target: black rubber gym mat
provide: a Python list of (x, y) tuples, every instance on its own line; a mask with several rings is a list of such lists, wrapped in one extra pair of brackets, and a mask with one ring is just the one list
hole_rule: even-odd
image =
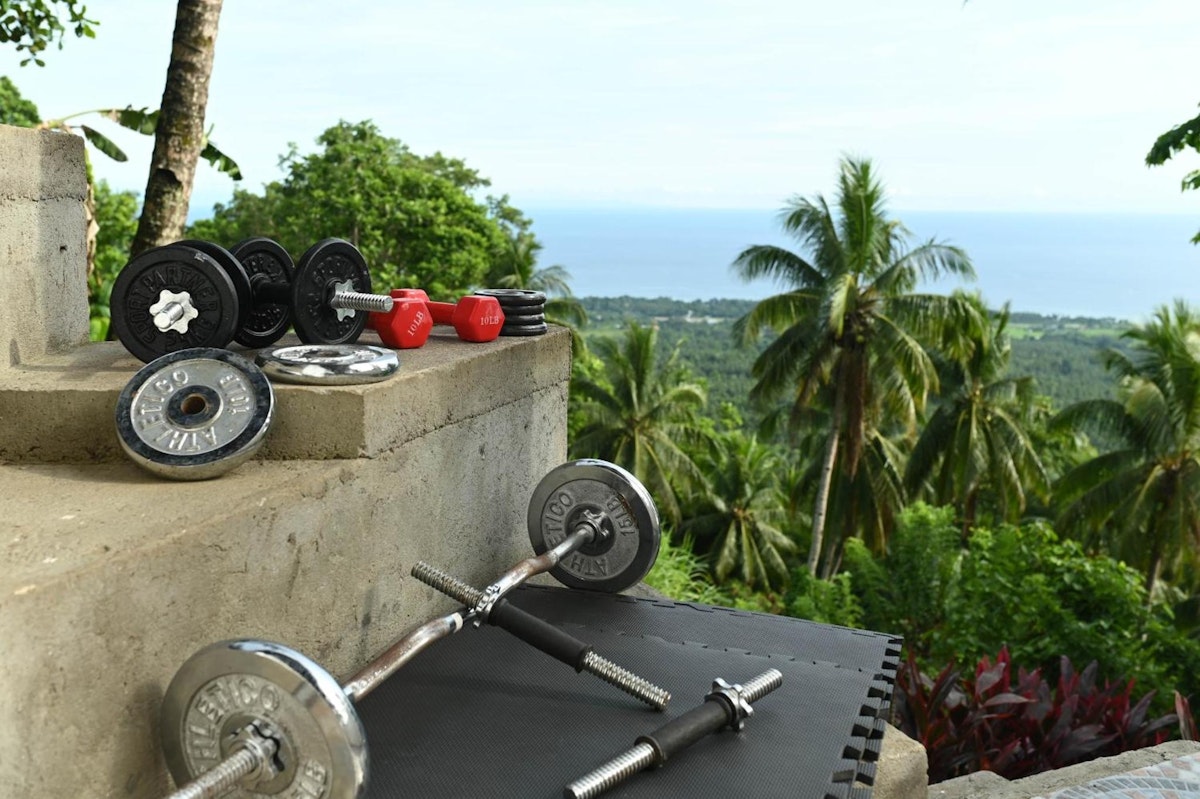
[(639, 773), (602, 796), (771, 799), (778, 797), (869, 797), (900, 652), (899, 638), (779, 617), (704, 606), (552, 588), (522, 587), (511, 596), (514, 603), (593, 644), (597, 652), (672, 692), (672, 701), (661, 714), (592, 676), (582, 675), (496, 628), (467, 629), (430, 647), (357, 706), (367, 730), (371, 772), (368, 799), (452, 798), (547, 799), (561, 797), (565, 785), (633, 745), (635, 739), (700, 703), (716, 677), (741, 683), (773, 667), (783, 672), (783, 685), (757, 702), (743, 732), (725, 730), (702, 740), (660, 768)]

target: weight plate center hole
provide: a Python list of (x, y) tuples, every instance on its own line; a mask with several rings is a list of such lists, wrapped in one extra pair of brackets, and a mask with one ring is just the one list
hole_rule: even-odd
[(292, 784), (297, 774), (297, 756), (289, 736), (278, 724), (260, 717), (243, 714), (233, 714), (222, 727), (221, 738), (221, 758), (228, 758), (233, 752), (233, 746), (243, 728), (250, 726), (259, 736), (270, 739), (276, 744), (276, 751), (272, 761), (274, 774), (268, 779), (258, 781), (252, 786), (255, 792), (261, 794), (272, 794), (281, 792)]
[(597, 507), (585, 506), (576, 510), (570, 515), (568, 529), (574, 529), (583, 522), (590, 522), (598, 528), (598, 534), (587, 544), (580, 548), (579, 552), (584, 555), (591, 556), (603, 555), (611, 549), (616, 540), (616, 529), (609, 515)]
[(219, 395), (212, 387), (201, 385), (189, 385), (181, 388), (172, 394), (168, 402), (166, 411), (168, 417), (173, 424), (183, 428), (192, 429), (206, 425), (217, 416), (221, 408), (221, 400)]

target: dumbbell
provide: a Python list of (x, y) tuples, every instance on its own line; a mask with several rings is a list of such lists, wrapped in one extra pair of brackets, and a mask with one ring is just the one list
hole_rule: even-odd
[(129, 351), (144, 362), (187, 347), (225, 348), (233, 338), (248, 347), (267, 347), (279, 339), (293, 321), (299, 338), (306, 343), (335, 344), (355, 342), (365, 326), (368, 311), (380, 312), (380, 338), (393, 349), (423, 345), (433, 324), (428, 311), (415, 303), (398, 302), (387, 296), (370, 294), (370, 276), (364, 258), (352, 244), (338, 239), (326, 239), (310, 247), (294, 269), (286, 251), (271, 239), (255, 238), (240, 243), (230, 251), (210, 242), (191, 240), (155, 248), (130, 261), (115, 280), (110, 303), (113, 330)]
[[(170, 799), (215, 797), (238, 786), (246, 796), (290, 795), (345, 799), (362, 796), (369, 771), (365, 734), (353, 706), (428, 645), (458, 631), (477, 616), (475, 608), (465, 608), (427, 622), (401, 638), (342, 687), (323, 667), (293, 649), (264, 641), (225, 641), (203, 648), (184, 663), (164, 694), (161, 725), (167, 764), (177, 784), (189, 783)], [(602, 541), (592, 541), (592, 550), (575, 552), (590, 562), (573, 564), (586, 584), (618, 591), (643, 577), (657, 555), (660, 536), (657, 513), (645, 489), (629, 473), (603, 461), (576, 461), (553, 469), (536, 487), (527, 516), (531, 543), (540, 554), (570, 526), (604, 530)], [(596, 581), (597, 558), (603, 560), (609, 579)], [(630, 685), (636, 680), (657, 691), (662, 691), (631, 674)], [(531, 564), (519, 572), (537, 573)], [(573, 524), (577, 516), (588, 520), (582, 525)], [(572, 572), (553, 572), (561, 580)], [(537, 565), (557, 559), (551, 554)]]
[[(433, 323), (428, 312), (418, 304), (371, 293), (371, 281), (366, 261), (356, 247), (342, 239), (325, 239), (310, 247), (299, 260), (290, 279), (282, 280), (271, 276), (279, 271), (260, 271), (255, 265), (271, 266), (286, 258), (286, 252), (271, 239), (257, 238), (245, 241), (235, 247), (231, 254), (241, 260), (250, 276), (252, 292), (252, 312), (283, 305), (289, 309), (297, 336), (306, 344), (342, 344), (356, 341), (366, 326), (368, 315), (376, 318), (376, 328), (384, 344), (394, 349), (406, 349), (423, 346)], [(267, 346), (274, 341), (254, 344), (249, 346)]]
[[(462, 297), (456, 303), (436, 302), (429, 300), (427, 293), (421, 289), (395, 289), (390, 292), (390, 296), (397, 299), (418, 300), (425, 303), (435, 323), (453, 326), (460, 339), (470, 342), (483, 343), (495, 340), (500, 335), (505, 323), (505, 313), (500, 304), (495, 298), (472, 294)], [(372, 320), (371, 326), (377, 324)]]
[(753, 712), (752, 704), (781, 685), (784, 675), (777, 669), (770, 669), (745, 683), (732, 685), (720, 678), (713, 681), (711, 690), (702, 703), (649, 734), (637, 738), (633, 747), (598, 768), (567, 785), (564, 790), (564, 799), (590, 799), (617, 785), (637, 772), (664, 763), (671, 757), (704, 737), (727, 727), (739, 731), (743, 729), (745, 721)]

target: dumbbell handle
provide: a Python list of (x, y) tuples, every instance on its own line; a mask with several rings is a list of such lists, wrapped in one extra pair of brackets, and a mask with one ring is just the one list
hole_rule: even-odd
[[(510, 633), (529, 644), (581, 672), (592, 674), (658, 710), (663, 710), (671, 698), (669, 692), (596, 653), (590, 645), (566, 633), (552, 624), (518, 607), (506, 598), (501, 597), (492, 603), (487, 616), (481, 619)], [(425, 562), (418, 562), (411, 571), (414, 577), (466, 605), (478, 609), (486, 598), (484, 592)]]
[(338, 291), (333, 294), (329, 301), (330, 307), (336, 309), (346, 309), (382, 313), (386, 313), (392, 310), (395, 300), (390, 296), (347, 291)]
[(740, 685), (731, 685), (720, 679), (714, 681), (712, 691), (704, 697), (704, 702), (649, 734), (637, 738), (634, 746), (593, 771), (567, 785), (564, 790), (565, 799), (590, 799), (613, 787), (639, 771), (664, 763), (668, 758), (708, 735), (727, 727), (741, 729), (745, 719), (753, 712), (752, 703), (779, 687), (782, 682), (782, 673), (776, 669), (771, 669)]
[[(389, 312), (395, 303), (390, 296), (350, 291), (335, 291), (328, 301), (330, 307), (336, 309), (358, 310), (383, 313)], [(251, 281), (252, 291), (256, 302), (263, 302), (287, 305), (291, 303), (291, 286), (288, 282), (272, 281), (262, 276), (257, 276)]]

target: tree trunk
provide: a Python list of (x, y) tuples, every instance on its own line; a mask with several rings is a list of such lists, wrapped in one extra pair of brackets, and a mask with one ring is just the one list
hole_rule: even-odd
[(132, 247), (133, 257), (153, 247), (182, 238), (197, 162), (204, 145), (204, 118), (222, 0), (179, 0), (171, 55), (155, 135), (155, 143), (142, 212)]
[(808, 568), (811, 575), (815, 577), (818, 573), (818, 567), (823, 544), (825, 523), (834, 467), (838, 448), (839, 430), (837, 409), (835, 408), (834, 418), (826, 444), (824, 458), (817, 490), (813, 519), (812, 538), (808, 560)]

